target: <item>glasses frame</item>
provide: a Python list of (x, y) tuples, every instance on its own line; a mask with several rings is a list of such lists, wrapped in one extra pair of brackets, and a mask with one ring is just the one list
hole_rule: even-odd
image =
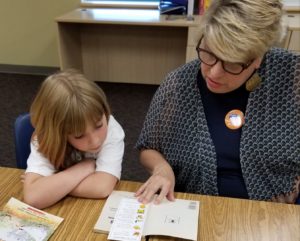
[[(248, 64), (240, 63), (236, 63), (238, 64), (242, 67), (241, 71), (236, 73), (234, 72), (228, 71), (224, 66), (224, 61), (219, 58), (213, 53), (205, 49), (201, 48), (200, 49), (200, 45), (202, 41), (203, 37), (202, 36), (198, 43), (196, 47), (197, 55), (198, 55), (198, 59), (205, 64), (211, 67), (213, 66), (219, 61), (221, 62), (223, 70), (228, 73), (234, 75), (238, 75), (240, 74), (246, 69), (253, 63), (253, 60), (251, 60)], [(214, 63), (213, 64), (209, 64), (204, 61), (200, 58), (200, 51), (206, 52), (207, 53), (211, 55), (216, 59)]]

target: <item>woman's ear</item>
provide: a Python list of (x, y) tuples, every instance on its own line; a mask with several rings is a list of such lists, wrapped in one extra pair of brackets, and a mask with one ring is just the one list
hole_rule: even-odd
[(253, 63), (254, 64), (254, 68), (257, 69), (259, 68), (262, 62), (263, 58), (261, 57), (259, 57), (255, 59)]

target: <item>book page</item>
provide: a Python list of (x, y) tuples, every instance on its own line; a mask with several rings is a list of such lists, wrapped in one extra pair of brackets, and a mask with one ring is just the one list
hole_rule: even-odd
[(122, 198), (117, 211), (114, 218), (114, 221), (111, 227), (108, 238), (109, 240), (128, 241), (140, 241), (142, 237), (144, 224), (146, 220), (148, 210), (148, 206), (139, 202), (137, 199), (127, 198)]
[(0, 240), (11, 241), (19, 240), (20, 241), (27, 241), (38, 240), (45, 241), (49, 239), (49, 238), (63, 220), (63, 218), (47, 213), (43, 211), (30, 206), (14, 198), (11, 198), (4, 208), (2, 212), (0, 212)]
[(197, 240), (198, 228), (198, 222), (200, 201), (177, 199), (173, 202), (171, 202), (164, 198), (163, 202), (158, 205), (152, 204), (148, 211), (147, 220), (145, 224), (143, 233), (145, 236), (150, 235), (160, 235), (169, 236), (186, 239), (193, 240)]
[[(160, 235), (169, 236), (193, 240), (197, 240), (199, 210), (200, 202), (190, 200), (176, 199), (173, 203), (165, 199), (160, 205), (148, 204), (149, 208), (142, 234), (143, 237), (147, 235)], [(113, 191), (111, 195), (108, 198), (94, 227), (94, 232), (108, 233), (112, 225), (117, 210), (122, 198), (130, 197), (136, 202), (137, 202), (133, 192), (119, 191)]]
[(125, 197), (130, 198), (134, 198), (134, 194), (133, 192), (119, 191), (113, 191), (107, 199), (99, 217), (94, 227), (94, 231), (96, 232), (103, 233), (108, 233), (110, 230), (112, 224), (121, 199)]

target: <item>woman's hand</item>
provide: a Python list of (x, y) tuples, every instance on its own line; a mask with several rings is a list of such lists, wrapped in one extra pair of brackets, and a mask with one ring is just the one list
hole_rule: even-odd
[(165, 161), (163, 162), (158, 164), (154, 167), (152, 175), (138, 190), (134, 196), (138, 197), (138, 201), (142, 202), (143, 203), (147, 203), (151, 201), (158, 192), (158, 196), (154, 198), (154, 204), (158, 204), (162, 201), (165, 196), (168, 200), (173, 201), (175, 200), (174, 194), (175, 178), (174, 173), (170, 165)]
[(290, 204), (294, 204), (296, 201), (299, 196), (300, 198), (300, 176), (296, 176), (298, 177), (295, 177), (293, 189), (292, 191), (286, 193), (282, 193), (278, 195), (273, 196), (271, 199), (272, 202), (286, 203)]

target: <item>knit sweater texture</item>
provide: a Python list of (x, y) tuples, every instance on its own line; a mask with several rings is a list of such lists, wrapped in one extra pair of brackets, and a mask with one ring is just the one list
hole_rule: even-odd
[[(258, 72), (262, 80), (260, 86), (250, 93), (245, 114), (245, 123), (242, 129), (240, 148), (240, 159), (242, 172), (250, 199), (267, 200), (274, 196), (291, 191), (294, 186), (294, 180), (296, 176), (300, 176), (300, 56), (286, 50), (278, 48), (272, 48), (266, 54)], [(172, 166), (176, 179), (175, 190), (187, 192), (211, 195), (218, 195), (217, 182), (217, 169), (216, 152), (209, 131), (197, 82), (197, 75), (201, 64), (197, 59), (169, 73), (158, 89), (154, 96), (147, 114), (142, 131), (137, 143), (137, 149), (154, 149), (160, 152)]]

